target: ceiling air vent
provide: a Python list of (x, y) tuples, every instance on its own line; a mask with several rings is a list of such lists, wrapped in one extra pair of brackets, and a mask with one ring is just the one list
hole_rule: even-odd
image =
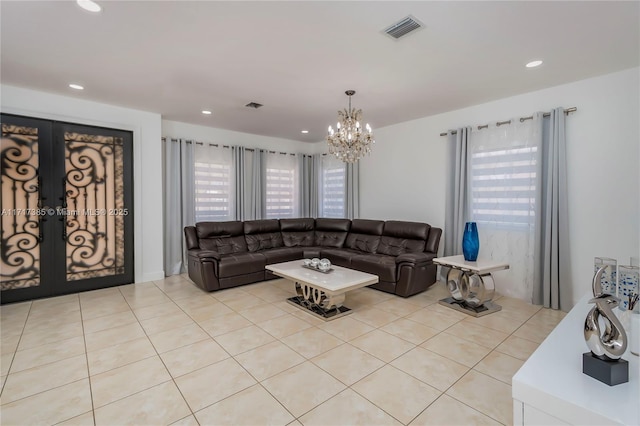
[(425, 26), (420, 22), (413, 16), (409, 15), (409, 16), (394, 24), (384, 30), (384, 33), (393, 38), (398, 39), (420, 28)]
[(263, 106), (264, 105), (255, 102), (251, 102), (247, 104), (244, 106), (251, 108), (257, 109)]

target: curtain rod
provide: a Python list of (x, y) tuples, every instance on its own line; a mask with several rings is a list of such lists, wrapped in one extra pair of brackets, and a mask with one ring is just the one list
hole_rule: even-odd
[[(564, 114), (568, 115), (569, 113), (577, 111), (577, 107), (572, 107), (564, 110)], [(454, 131), (440, 133), (440, 136), (446, 136), (450, 134), (454, 135), (458, 133), (455, 129)], [(510, 119), (506, 121), (500, 121), (495, 124), (498, 126), (512, 123)], [(533, 115), (526, 117), (521, 117), (519, 122), (523, 122), (527, 120), (533, 119)], [(481, 125), (477, 126), (477, 129), (480, 130), (484, 128), (488, 128), (489, 124), (484, 124), (486, 125)], [(543, 113), (543, 117), (547, 117), (550, 116), (550, 112)]]
[[(281, 152), (267, 150), (262, 150), (268, 153), (294, 156), (298, 154), (291, 153)], [(232, 148), (228, 145), (221, 145), (213, 143), (207, 143), (208, 146), (220, 147), (225, 148)], [(203, 146), (206, 144), (203, 142), (194, 142), (190, 140), (186, 140), (185, 143), (190, 144), (194, 144)], [(246, 151), (253, 152), (257, 149), (249, 148), (245, 148)], [(174, 138), (170, 138), (171, 142), (178, 142), (178, 139)], [(166, 141), (167, 137), (162, 137), (161, 140)], [(309, 155), (307, 154), (301, 154), (304, 155)]]

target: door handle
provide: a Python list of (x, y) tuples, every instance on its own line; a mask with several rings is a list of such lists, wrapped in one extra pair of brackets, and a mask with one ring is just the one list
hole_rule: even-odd
[(66, 207), (64, 204), (61, 206), (56, 206), (56, 212), (59, 217), (59, 221), (63, 223), (62, 239), (66, 242), (67, 236), (67, 229), (66, 231), (67, 225), (65, 211)]

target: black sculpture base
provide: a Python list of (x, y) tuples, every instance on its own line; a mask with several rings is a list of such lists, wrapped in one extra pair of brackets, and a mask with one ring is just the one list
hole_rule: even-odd
[(588, 375), (610, 386), (612, 386), (628, 382), (629, 378), (629, 372), (628, 361), (621, 359), (613, 361), (609, 360), (604, 360), (597, 357), (590, 352), (588, 352), (583, 354), (583, 373)]

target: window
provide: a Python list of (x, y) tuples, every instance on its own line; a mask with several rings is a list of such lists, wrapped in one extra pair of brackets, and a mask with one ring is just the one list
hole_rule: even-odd
[(275, 153), (268, 153), (266, 159), (266, 219), (283, 218), (293, 218), (298, 217), (298, 207), (297, 196), (298, 188), (296, 160), (294, 156)]
[(195, 208), (196, 222), (205, 221), (228, 221), (234, 219), (233, 206), (233, 188), (231, 164), (231, 149), (206, 145), (197, 145), (195, 151), (196, 160), (194, 165), (195, 177)]
[(332, 157), (326, 156), (322, 158), (320, 180), (320, 209), (319, 216), (329, 218), (346, 218), (345, 206), (346, 194), (346, 164)]
[(536, 188), (537, 146), (521, 146), (521, 147), (488, 149), (474, 152), (471, 157), (471, 199), (472, 217), (479, 222), (491, 223), (496, 226), (534, 226), (536, 197)]

